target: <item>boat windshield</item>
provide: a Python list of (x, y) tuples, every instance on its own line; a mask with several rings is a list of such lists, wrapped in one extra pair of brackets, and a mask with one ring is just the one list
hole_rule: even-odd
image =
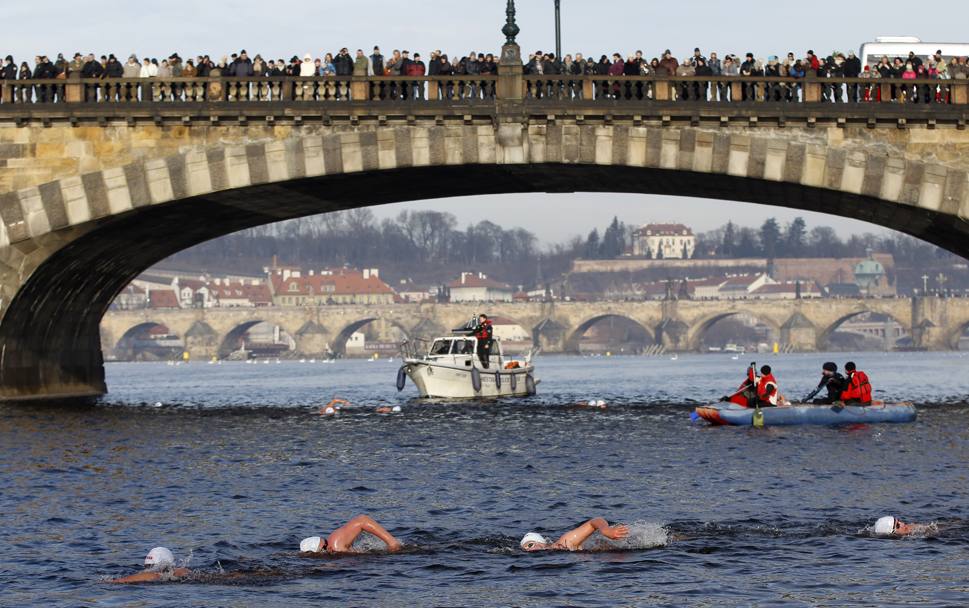
[(451, 352), (453, 354), (474, 355), (474, 341), (470, 339), (460, 339), (458, 340), (454, 340)]
[(430, 350), (430, 355), (448, 355), (451, 349), (452, 341), (453, 340), (439, 339), (434, 341)]

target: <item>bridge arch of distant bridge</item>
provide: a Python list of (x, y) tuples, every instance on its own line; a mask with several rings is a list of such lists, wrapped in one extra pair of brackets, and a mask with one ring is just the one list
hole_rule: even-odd
[[(741, 313), (753, 316), (772, 328), (782, 348), (802, 351), (823, 350), (829, 335), (848, 319), (871, 311), (888, 315), (910, 329), (917, 346), (933, 349), (957, 348), (962, 333), (969, 327), (969, 299), (920, 298), (916, 299), (882, 299), (718, 302), (714, 301), (562, 302), (499, 304), (475, 304), (473, 309), (512, 320), (531, 332), (533, 343), (548, 352), (578, 352), (578, 340), (597, 320), (619, 316), (645, 329), (645, 333), (668, 350), (681, 351), (699, 350), (704, 333), (718, 321)], [(338, 348), (355, 330), (377, 319), (412, 337), (432, 338), (464, 323), (473, 307), (461, 304), (337, 306), (249, 309), (114, 311), (105, 316), (101, 330), (106, 348), (118, 342), (115, 338), (150, 324), (165, 325), (172, 334), (181, 336), (193, 359), (217, 357), (219, 345), (240, 328), (262, 321), (278, 326), (296, 339), (296, 355), (317, 357), (344, 352)]]
[(656, 342), (655, 328), (651, 328), (637, 320), (618, 312), (607, 312), (594, 315), (582, 321), (575, 327), (568, 331), (563, 350), (568, 353), (576, 354), (581, 352), (581, 341), (587, 332), (598, 324), (611, 320), (619, 320), (641, 332), (648, 338), (645, 342), (651, 345)]
[[(391, 102), (379, 100), (249, 103), (227, 100), (170, 104), (0, 104), (0, 142), (15, 142), (13, 154), (0, 174), (0, 398), (95, 395), (106, 391), (98, 325), (114, 296), (141, 271), (171, 254), (208, 239), (256, 225), (323, 212), (409, 200), (505, 193), (597, 191), (679, 195), (777, 205), (850, 217), (901, 230), (964, 255), (969, 254), (969, 140), (965, 84), (953, 83), (953, 104), (914, 107), (910, 104), (822, 104), (806, 93), (820, 85), (804, 82), (805, 99), (797, 104), (562, 98), (529, 98), (520, 63), (501, 65), (494, 99)], [(664, 342), (692, 325), (688, 319), (668, 318), (660, 333)], [(937, 341), (941, 325), (922, 326), (916, 340)], [(324, 335), (310, 324), (302, 334), (307, 338)]]

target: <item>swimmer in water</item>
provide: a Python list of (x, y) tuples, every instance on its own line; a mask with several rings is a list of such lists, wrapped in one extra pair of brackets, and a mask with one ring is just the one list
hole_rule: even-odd
[(175, 560), (171, 551), (164, 547), (154, 547), (144, 559), (144, 570), (138, 573), (109, 581), (112, 583), (125, 584), (165, 581), (183, 577), (191, 574), (189, 569), (175, 566)]
[(367, 515), (360, 515), (353, 518), (341, 527), (334, 531), (325, 539), (318, 537), (311, 537), (302, 540), (300, 544), (300, 552), (317, 554), (326, 553), (331, 555), (335, 554), (358, 553), (353, 547), (354, 543), (362, 533), (366, 532), (375, 536), (386, 544), (388, 552), (395, 552), (400, 550), (403, 545), (378, 523)]
[(876, 521), (873, 527), (873, 531), (876, 536), (885, 536), (900, 537), (912, 535), (923, 535), (928, 533), (937, 531), (937, 526), (934, 524), (921, 524), (911, 523), (907, 524), (898, 519), (893, 516), (883, 516)]
[(554, 542), (538, 533), (534, 532), (527, 533), (520, 542), (520, 546), (523, 550), (528, 552), (554, 550), (563, 551), (581, 551), (584, 543), (598, 531), (602, 535), (608, 539), (615, 540), (623, 539), (629, 535), (629, 526), (623, 525), (609, 526), (607, 521), (602, 518), (595, 518), (585, 522), (576, 528), (562, 535), (558, 540)]
[(339, 398), (333, 398), (327, 405), (320, 408), (319, 414), (322, 416), (333, 416), (341, 410), (343, 406), (349, 406), (350, 404), (347, 400)]

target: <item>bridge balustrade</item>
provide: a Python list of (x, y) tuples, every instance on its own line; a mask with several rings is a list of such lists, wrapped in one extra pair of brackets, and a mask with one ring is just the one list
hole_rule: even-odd
[[(0, 104), (96, 103), (137, 104), (211, 102), (241, 103), (256, 102), (428, 102), (455, 101), (468, 102), (494, 100), (497, 95), (498, 75), (451, 75), (415, 77), (307, 77), (191, 78), (47, 79), (0, 81)], [(523, 99), (563, 102), (603, 101), (641, 103), (681, 101), (721, 105), (741, 103), (885, 103), (931, 105), (969, 104), (969, 80), (914, 80), (850, 78), (712, 77), (527, 75), (521, 78)]]
[(327, 77), (171, 78), (119, 78), (90, 80), (30, 79), (0, 82), (0, 104), (97, 103), (130, 104), (212, 102), (245, 103), (250, 102), (346, 102), (350, 101), (399, 102), (472, 101), (495, 98), (497, 77), (493, 75), (477, 75), (473, 77), (463, 76), (403, 77)]
[(702, 77), (563, 75), (528, 75), (524, 77), (523, 94), (527, 99), (546, 99), (560, 101), (625, 101), (648, 102), (690, 101), (717, 104), (731, 104), (740, 102), (813, 103), (825, 102), (848, 103), (967, 104), (968, 80), (920, 80), (845, 78), (740, 77), (736, 76)]

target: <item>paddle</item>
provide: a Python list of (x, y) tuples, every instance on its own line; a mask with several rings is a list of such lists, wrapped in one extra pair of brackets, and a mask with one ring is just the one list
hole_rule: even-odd
[(729, 401), (734, 397), (742, 393), (752, 387), (749, 381), (748, 381), (743, 385), (734, 393), (728, 396), (724, 396), (720, 398), (720, 402), (725, 402)]

